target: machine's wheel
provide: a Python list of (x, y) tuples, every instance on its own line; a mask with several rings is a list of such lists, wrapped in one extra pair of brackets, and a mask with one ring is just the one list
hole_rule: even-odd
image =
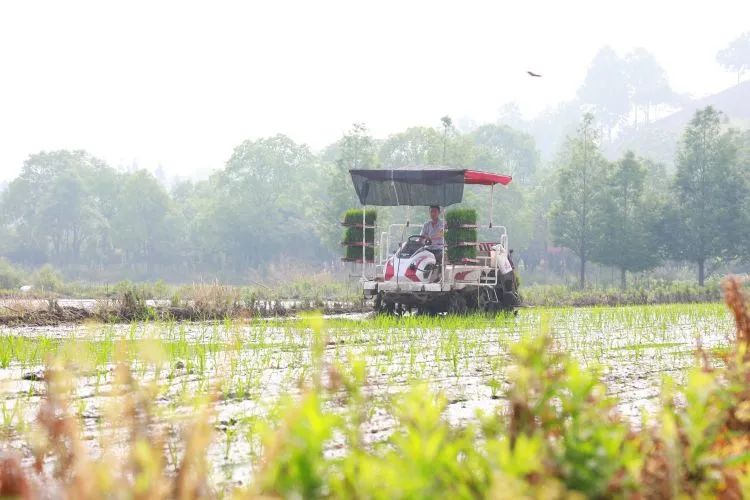
[(447, 310), (448, 314), (455, 315), (464, 315), (468, 312), (468, 308), (466, 300), (463, 295), (455, 292), (451, 293), (448, 299)]
[(475, 292), (468, 293), (464, 295), (464, 299), (466, 299), (466, 307), (467, 311), (471, 313), (476, 312), (484, 312), (484, 303), (482, 297), (482, 290), (478, 290)]
[(510, 292), (504, 292), (502, 299), (503, 306), (510, 309), (515, 308), (521, 306), (522, 302), (520, 295), (515, 291)]
[(484, 313), (488, 313), (493, 311), (492, 304), (488, 295), (488, 291), (485, 289), (480, 289), (477, 298), (477, 310)]
[(438, 315), (438, 311), (432, 307), (431, 307), (423, 305), (417, 308), (417, 314), (423, 316), (434, 316)]
[(379, 292), (374, 301), (374, 309), (376, 314), (392, 315), (395, 314), (395, 303), (391, 302), (385, 300), (383, 292)]
[(518, 282), (514, 270), (502, 276), (502, 285), (498, 286), (498, 295), (501, 299), (502, 307), (507, 310), (514, 310), (522, 305), (522, 298), (518, 290)]
[(469, 312), (486, 313), (491, 311), (491, 305), (486, 290), (480, 288), (475, 292), (469, 293), (465, 295), (468, 311)]

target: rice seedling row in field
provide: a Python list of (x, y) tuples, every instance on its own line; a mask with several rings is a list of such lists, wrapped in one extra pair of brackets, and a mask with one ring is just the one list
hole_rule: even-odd
[[(513, 382), (515, 345), (549, 332), (551, 343), (544, 349), (557, 353), (568, 352), (579, 364), (606, 381), (609, 394), (620, 396), (619, 410), (636, 422), (641, 408), (657, 409), (661, 377), (668, 372), (680, 381), (695, 361), (694, 352), (699, 343), (704, 350), (726, 349), (732, 329), (731, 319), (721, 305), (525, 310), (517, 317), (386, 317), (323, 320), (317, 317), (288, 320), (241, 321), (227, 320), (196, 324), (154, 321), (120, 325), (87, 324), (63, 330), (18, 328), (4, 330), (0, 338), (0, 356), (3, 435), (18, 446), (31, 434), (24, 422), (32, 422), (47, 400), (50, 382), (65, 373), (69, 410), (80, 424), (94, 454), (108, 447), (101, 436), (117, 425), (106, 414), (122, 397), (122, 369), (148, 397), (155, 427), (183, 428), (192, 413), (196, 396), (212, 398), (209, 421), (216, 435), (208, 447), (211, 483), (228, 487), (269, 473), (257, 468), (261, 455), (275, 448), (261, 438), (280, 426), (297, 424), (295, 418), (324, 418), (329, 428), (314, 445), (326, 456), (351, 456), (392, 439), (393, 430), (403, 424), (397, 405), (432, 393), (442, 396), (431, 410), (461, 430), (484, 422), (477, 413), (509, 412), (507, 396)], [(186, 444), (175, 430), (173, 441), (163, 438), (169, 462), (176, 467)], [(290, 397), (298, 411), (294, 417), (280, 411), (277, 404)], [(359, 422), (355, 429), (340, 422)], [(414, 394), (414, 386), (426, 387)]]

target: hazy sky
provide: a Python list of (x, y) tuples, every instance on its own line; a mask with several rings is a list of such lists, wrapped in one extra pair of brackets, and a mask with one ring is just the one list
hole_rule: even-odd
[[(493, 122), (502, 103), (517, 100), (528, 117), (575, 94), (595, 53), (606, 43), (622, 53), (640, 45), (653, 53), (664, 67), (675, 90), (701, 96), (734, 84), (737, 76), (724, 72), (715, 61), (715, 53), (750, 27), (750, 0), (678, 1), (452, 1), (246, 1), (242, 2), (94, 1), (28, 1), (0, 2), (0, 180), (15, 177), (28, 154), (44, 149), (85, 149), (115, 166), (133, 164), (153, 169), (161, 163), (170, 175), (205, 173), (222, 165), (240, 141), (282, 132), (317, 149), (339, 138), (353, 121), (363, 121), (380, 137), (414, 124), (437, 125), (442, 115)], [(527, 68), (545, 74), (536, 80), (525, 74)]]

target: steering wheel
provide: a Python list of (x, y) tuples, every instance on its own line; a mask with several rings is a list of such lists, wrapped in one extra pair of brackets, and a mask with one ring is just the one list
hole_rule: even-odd
[(407, 241), (409, 242), (413, 241), (423, 243), (427, 246), (431, 245), (432, 243), (431, 239), (427, 237), (423, 237), (420, 235), (412, 235), (411, 237), (410, 235)]

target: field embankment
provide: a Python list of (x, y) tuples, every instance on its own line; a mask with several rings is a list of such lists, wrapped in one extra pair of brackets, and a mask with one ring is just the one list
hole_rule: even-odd
[(678, 282), (651, 282), (640, 286), (636, 286), (625, 289), (615, 288), (599, 288), (593, 287), (582, 290), (562, 285), (534, 285), (520, 288), (526, 306), (560, 307), (614, 306), (623, 305), (676, 304), (703, 303), (721, 303), (723, 295), (720, 284), (716, 282), (710, 282), (701, 287), (694, 283)]
[[(51, 295), (33, 296), (6, 293), (0, 300), (0, 325), (19, 325), (42, 326), (93, 321), (112, 323), (145, 320), (174, 321), (204, 321), (234, 319), (289, 317), (312, 311), (319, 311), (326, 315), (368, 312), (372, 310), (371, 305), (362, 301), (360, 296), (351, 293), (351, 289), (343, 286), (322, 290), (310, 289), (284, 297), (281, 291), (268, 290), (262, 291), (216, 284), (181, 287), (179, 293), (172, 289), (170, 295), (147, 284), (127, 286), (116, 293), (94, 299), (64, 298)], [(609, 288), (592, 288), (580, 290), (561, 285), (532, 285), (521, 289), (525, 307), (576, 307), (673, 304), (719, 303), (722, 296), (718, 283), (711, 283), (703, 287), (688, 283), (651, 283), (646, 286), (625, 289)], [(95, 294), (101, 290), (91, 290)]]

